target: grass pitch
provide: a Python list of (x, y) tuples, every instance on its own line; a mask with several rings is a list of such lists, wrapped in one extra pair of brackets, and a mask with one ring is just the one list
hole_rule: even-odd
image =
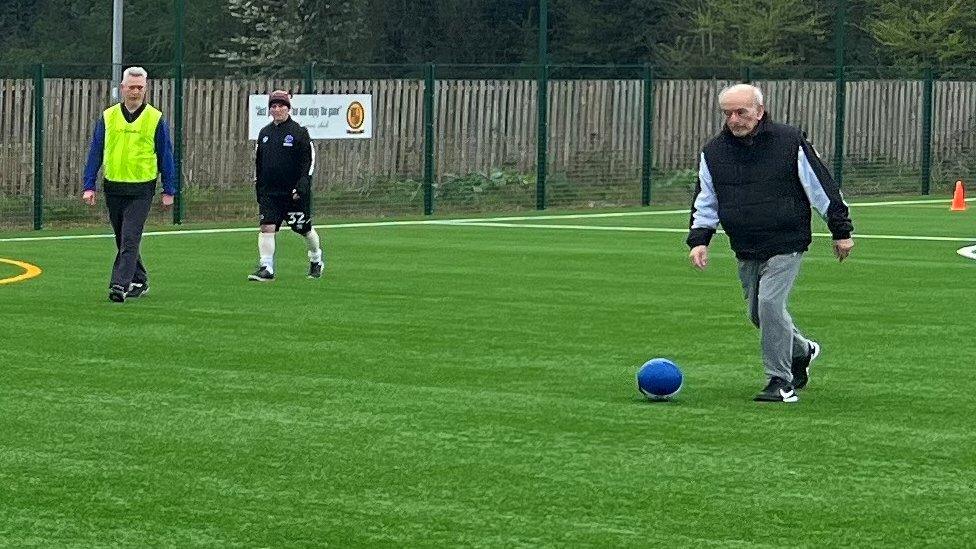
[[(683, 242), (687, 214), (513, 220), (480, 224), (393, 225), (321, 229), (329, 262), (324, 279), (308, 280), (303, 242), (286, 231), (278, 236), (278, 281), (251, 284), (257, 231), (146, 236), (142, 251), (151, 275), (151, 294), (120, 305), (107, 301), (107, 281), (115, 246), (111, 239), (0, 241), (0, 257), (29, 262), (45, 270), (39, 278), (0, 287), (4, 326), (0, 336), (0, 544), (12, 546), (545, 546), (963, 546), (976, 529), (976, 448), (971, 419), (976, 413), (973, 283), (976, 263), (954, 253), (976, 235), (973, 212), (951, 213), (941, 204), (853, 206), (857, 245), (850, 260), (839, 265), (829, 254), (829, 238), (818, 237), (807, 255), (791, 303), (797, 325), (824, 348), (798, 405), (758, 404), (750, 399), (764, 385), (756, 331), (747, 323), (728, 241), (717, 235), (707, 272), (692, 271)], [(656, 355), (672, 358), (685, 370), (685, 386), (677, 401), (647, 403), (634, 388), (638, 365)], [(881, 239), (875, 235), (940, 237), (948, 240)], [(0, 278), (18, 275), (19, 268), (0, 262)]]

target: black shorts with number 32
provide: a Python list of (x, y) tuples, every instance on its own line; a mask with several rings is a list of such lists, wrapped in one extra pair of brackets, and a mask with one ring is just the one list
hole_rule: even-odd
[(260, 225), (274, 225), (277, 232), (283, 224), (288, 226), (295, 232), (303, 235), (309, 232), (312, 228), (310, 201), (305, 196), (295, 200), (289, 195), (258, 195)]

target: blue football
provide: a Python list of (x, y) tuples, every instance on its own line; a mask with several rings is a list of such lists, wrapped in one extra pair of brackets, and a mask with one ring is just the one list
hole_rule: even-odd
[(676, 364), (670, 360), (662, 358), (654, 358), (643, 364), (637, 373), (637, 388), (646, 397), (653, 400), (665, 400), (673, 397), (680, 391), (683, 381), (682, 372)]

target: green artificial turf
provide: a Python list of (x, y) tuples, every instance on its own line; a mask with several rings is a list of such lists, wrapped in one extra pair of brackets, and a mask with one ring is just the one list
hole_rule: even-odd
[[(976, 214), (927, 205), (851, 207), (859, 237), (851, 259), (839, 265), (829, 254), (829, 239), (815, 238), (793, 294), (791, 311), (799, 327), (824, 347), (798, 404), (757, 404), (750, 399), (764, 384), (756, 331), (747, 322), (727, 239), (716, 236), (708, 271), (691, 270), (681, 232), (532, 228), (533, 224), (682, 229), (687, 214), (518, 221), (519, 227), (414, 225), (321, 229), (329, 262), (324, 279), (309, 281), (302, 239), (284, 231), (278, 238), (278, 280), (268, 284), (246, 282), (256, 260), (256, 232), (147, 236), (142, 252), (151, 276), (149, 296), (117, 305), (107, 300), (107, 283), (115, 246), (111, 239), (0, 242), (0, 257), (29, 262), (45, 270), (39, 278), (0, 287), (0, 544), (12, 546), (418, 547), (422, 546), (565, 547), (596, 546), (770, 547), (795, 546), (966, 546), (976, 528), (976, 466), (973, 292), (976, 263), (954, 253), (969, 242), (867, 238), (873, 234), (976, 238)], [(685, 387), (672, 403), (648, 403), (635, 390), (634, 373), (644, 360), (669, 356), (685, 371)], [(21, 271), (0, 263), (0, 279)]]

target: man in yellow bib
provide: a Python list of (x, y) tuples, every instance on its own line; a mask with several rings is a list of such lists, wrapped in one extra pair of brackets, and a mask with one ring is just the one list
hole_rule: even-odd
[(104, 167), (104, 189), (110, 221), (114, 232), (117, 251), (110, 282), (109, 300), (122, 303), (126, 299), (145, 295), (149, 291), (148, 277), (140, 255), (140, 244), (158, 178), (161, 173), (163, 188), (161, 203), (164, 210), (172, 206), (177, 189), (172, 144), (167, 125), (160, 111), (145, 101), (147, 90), (147, 73), (142, 67), (129, 67), (124, 73), (120, 88), (123, 101), (105, 110), (96, 122), (84, 175), (83, 201), (91, 207), (96, 204), (96, 180), (99, 169)]

